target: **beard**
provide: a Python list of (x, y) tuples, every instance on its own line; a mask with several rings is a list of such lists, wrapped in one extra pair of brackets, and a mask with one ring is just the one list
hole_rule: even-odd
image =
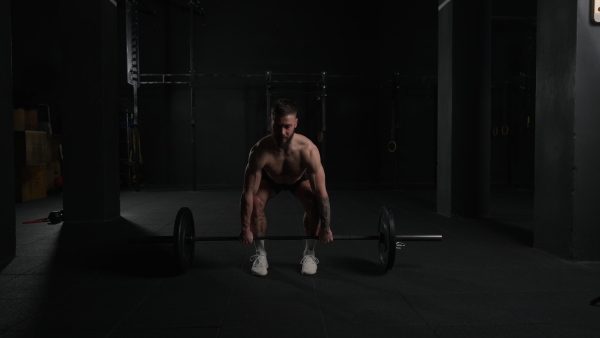
[(273, 137), (276, 142), (278, 146), (281, 146), (289, 143), (293, 137), (295, 133), (294, 131), (292, 134), (286, 137), (285, 137), (282, 135), (277, 135), (273, 134)]

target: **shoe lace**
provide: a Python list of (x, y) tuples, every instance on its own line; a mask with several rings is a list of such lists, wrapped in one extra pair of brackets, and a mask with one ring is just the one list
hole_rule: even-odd
[(250, 257), (250, 261), (253, 261), (253, 266), (256, 266), (260, 264), (265, 258), (266, 260), (266, 255), (261, 253), (259, 253)]
[(301, 264), (308, 260), (311, 260), (315, 263), (313, 264), (318, 264), (319, 262), (319, 260), (313, 255), (312, 255), (308, 254), (310, 255), (305, 255), (302, 259), (300, 263)]

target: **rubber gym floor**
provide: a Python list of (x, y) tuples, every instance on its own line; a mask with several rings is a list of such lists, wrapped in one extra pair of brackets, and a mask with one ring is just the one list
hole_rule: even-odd
[[(194, 263), (186, 274), (173, 274), (171, 244), (129, 244), (130, 237), (152, 235), (172, 235), (174, 219), (179, 207), (188, 206), (194, 212), (196, 236), (237, 236), (239, 229), (239, 191), (121, 191), (121, 219), (101, 224), (72, 224), (22, 223), (46, 217), (50, 211), (63, 209), (61, 197), (55, 196), (16, 205), (17, 250), (15, 259), (0, 271), (0, 337), (374, 337), (600, 337), (600, 306), (589, 303), (600, 295), (600, 263), (568, 261), (533, 248), (533, 192), (528, 190), (493, 190), (490, 218), (474, 219), (440, 216), (435, 210), (435, 190), (330, 190), (333, 235), (377, 235), (378, 213), (384, 204), (393, 210), (397, 234), (442, 234), (444, 240), (437, 242), (405, 242), (406, 246), (397, 252), (395, 266), (386, 273), (378, 267), (377, 241), (336, 241), (328, 245), (317, 244), (318, 272), (313, 276), (300, 275), (303, 241), (266, 241), (270, 269), (266, 277), (255, 277), (249, 272), (254, 246), (231, 242), (196, 242)], [(302, 207), (290, 193), (283, 192), (267, 205), (268, 235), (302, 235)]]

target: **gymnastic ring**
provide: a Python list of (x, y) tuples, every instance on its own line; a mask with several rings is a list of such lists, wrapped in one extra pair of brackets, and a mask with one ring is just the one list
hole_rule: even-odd
[(502, 127), (502, 134), (503, 136), (507, 136), (509, 133), (509, 126), (506, 124), (505, 123)]
[(495, 137), (497, 136), (499, 131), (497, 126), (494, 126), (492, 132), (493, 136)]
[(321, 131), (318, 133), (317, 140), (320, 144), (323, 140), (323, 132)]
[(391, 140), (390, 140), (388, 144), (388, 151), (391, 153), (395, 152), (397, 148), (397, 145), (395, 141)]

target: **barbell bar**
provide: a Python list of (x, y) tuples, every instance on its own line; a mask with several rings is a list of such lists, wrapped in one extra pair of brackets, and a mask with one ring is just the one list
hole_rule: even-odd
[[(442, 239), (442, 235), (396, 235), (396, 241), (438, 241)], [(146, 243), (169, 244), (173, 243), (174, 237), (172, 236), (154, 236), (150, 237), (144, 237), (132, 239), (132, 242), (137, 243)], [(318, 240), (320, 236), (305, 236), (299, 235), (295, 236), (287, 235), (281, 236), (254, 236), (253, 240), (301, 240), (314, 239)], [(239, 236), (212, 236), (210, 237), (187, 237), (186, 239), (197, 242), (226, 241), (239, 241)], [(381, 236), (373, 235), (366, 235), (362, 236), (358, 235), (334, 235), (333, 240), (379, 240)]]
[[(186, 273), (193, 261), (195, 242), (216, 241), (239, 241), (239, 237), (235, 236), (217, 236), (205, 237), (195, 236), (195, 228), (192, 211), (187, 207), (182, 207), (178, 212), (175, 220), (173, 236), (152, 236), (133, 238), (129, 242), (136, 243), (160, 243), (173, 244), (175, 261), (175, 267), (179, 273)], [(408, 241), (438, 241), (442, 240), (442, 235), (396, 235), (394, 218), (391, 209), (385, 206), (380, 209), (378, 225), (378, 235), (337, 235), (333, 236), (334, 240), (378, 240), (378, 245), (380, 266), (382, 270), (387, 271), (391, 270), (395, 262), (396, 250), (404, 246), (401, 242)], [(253, 240), (297, 240), (318, 239), (318, 236), (255, 236)]]

